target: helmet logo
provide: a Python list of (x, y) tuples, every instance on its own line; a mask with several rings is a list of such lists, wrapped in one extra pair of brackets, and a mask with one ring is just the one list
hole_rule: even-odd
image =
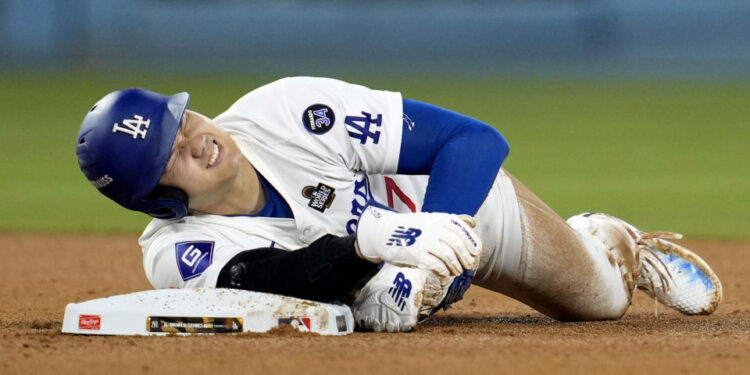
[(123, 119), (123, 125), (115, 123), (112, 130), (113, 133), (119, 132), (127, 134), (131, 136), (135, 140), (139, 135), (143, 139), (145, 139), (149, 125), (150, 125), (150, 119), (144, 119), (142, 116), (135, 114), (132, 119)]

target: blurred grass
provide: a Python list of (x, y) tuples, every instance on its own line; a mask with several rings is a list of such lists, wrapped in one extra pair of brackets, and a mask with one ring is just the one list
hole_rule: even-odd
[[(382, 89), (401, 91), (405, 97), (426, 101), (471, 115), (498, 127), (511, 144), (511, 154), (505, 166), (564, 217), (589, 210), (607, 212), (628, 220), (645, 230), (678, 230), (693, 238), (748, 238), (750, 195), (750, 104), (750, 82), (729, 83), (643, 82), (488, 79), (406, 79), (341, 76), (342, 79)], [(74, 150), (75, 137), (81, 120), (90, 106), (108, 91), (128, 87), (143, 87), (165, 93), (191, 91), (191, 108), (214, 117), (245, 92), (280, 77), (221, 75), (92, 74), (82, 73), (0, 73), (0, 111), (2, 115), (0, 152), (3, 174), (0, 183), (0, 230), (23, 231), (140, 231), (149, 220), (145, 215), (128, 212), (97, 193), (78, 170)]]

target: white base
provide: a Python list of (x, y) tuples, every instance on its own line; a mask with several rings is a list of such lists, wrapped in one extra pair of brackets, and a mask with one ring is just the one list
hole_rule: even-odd
[(262, 332), (287, 324), (305, 332), (313, 332), (325, 335), (343, 335), (353, 332), (354, 322), (349, 306), (329, 304), (271, 294), (232, 289), (194, 288), (190, 289), (162, 289), (145, 291), (91, 300), (80, 303), (70, 303), (66, 307), (62, 329), (63, 333), (106, 335), (148, 335)]

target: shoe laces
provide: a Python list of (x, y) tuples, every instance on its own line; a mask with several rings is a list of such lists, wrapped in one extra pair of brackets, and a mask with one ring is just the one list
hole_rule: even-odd
[[(645, 277), (649, 281), (651, 292), (656, 292), (657, 287), (655, 281), (657, 278), (659, 282), (658, 288), (665, 294), (669, 294), (672, 286), (673, 276), (668, 266), (658, 253), (668, 254), (668, 248), (672, 246), (669, 242), (663, 241), (655, 241), (658, 239), (682, 239), (682, 234), (671, 232), (639, 232), (637, 236), (638, 252), (638, 262), (648, 264), (647, 268), (657, 276), (656, 278), (651, 276)], [(667, 248), (665, 252), (662, 248)]]

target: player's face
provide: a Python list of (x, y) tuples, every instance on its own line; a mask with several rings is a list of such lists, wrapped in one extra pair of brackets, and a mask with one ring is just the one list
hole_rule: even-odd
[(221, 196), (227, 192), (236, 181), (239, 170), (244, 158), (236, 144), (226, 132), (214, 124), (212, 120), (194, 111), (186, 110), (182, 124), (177, 134), (169, 161), (165, 172), (161, 179), (159, 184), (181, 188), (186, 192), (190, 200), (190, 208), (197, 208), (193, 205), (203, 202), (213, 202), (220, 200)]

